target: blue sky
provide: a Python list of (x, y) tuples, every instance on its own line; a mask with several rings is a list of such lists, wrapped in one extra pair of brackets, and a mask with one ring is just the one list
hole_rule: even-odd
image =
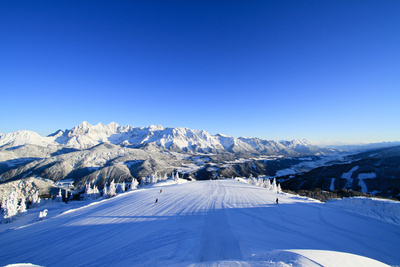
[(0, 86), (1, 90), (0, 121), (0, 132), (5, 133), (26, 129), (46, 135), (60, 129), (69, 129), (84, 121), (94, 124), (115, 122), (120, 125), (143, 126), (157, 124), (167, 127), (183, 127), (206, 130), (212, 134), (221, 133), (233, 136), (257, 137), (274, 140), (304, 138), (314, 142), (375, 142), (400, 140), (400, 1), (164, 1), (6, 1), (0, 2)]

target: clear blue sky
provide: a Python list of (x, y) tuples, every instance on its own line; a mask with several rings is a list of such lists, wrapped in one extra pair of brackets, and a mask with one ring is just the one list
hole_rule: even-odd
[(125, 1), (6, 1), (0, 1), (0, 132), (6, 133), (24, 129), (47, 135), (59, 129), (71, 128), (84, 121), (94, 124), (115, 122), (120, 125), (143, 126), (157, 124), (167, 127), (183, 127), (206, 130), (212, 134), (221, 133), (237, 137), (244, 136), (277, 140), (303, 138), (316, 142), (374, 142), (400, 140), (400, 1), (351, 1)]

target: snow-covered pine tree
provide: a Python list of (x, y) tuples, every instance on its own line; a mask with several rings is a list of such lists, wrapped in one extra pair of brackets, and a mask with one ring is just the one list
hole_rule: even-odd
[(31, 207), (35, 207), (40, 206), (41, 198), (39, 196), (39, 191), (37, 190), (36, 189), (30, 197), (31, 201)]
[(90, 182), (86, 184), (85, 189), (84, 199), (92, 199), (93, 189), (92, 191)]
[(108, 185), (104, 184), (103, 193), (103, 198), (108, 198), (109, 196), (107, 188), (107, 186)]
[(18, 207), (18, 214), (22, 214), (26, 212), (27, 211), (26, 208), (26, 201), (24, 195), (21, 199), (20, 203)]
[(277, 189), (276, 178), (274, 178), (272, 184), (271, 188), (269, 189), (275, 192), (277, 192)]
[(120, 183), (120, 188), (121, 192), (125, 192), (125, 182), (123, 181), (121, 185)]
[(282, 193), (281, 185), (278, 183), (277, 187), (277, 191), (278, 193)]
[(268, 191), (269, 190), (271, 186), (270, 179), (268, 178), (264, 180), (264, 189), (265, 187)]
[(93, 195), (94, 199), (96, 199), (100, 197), (100, 193), (99, 190), (96, 185), (94, 185), (93, 190)]
[(257, 186), (259, 187), (263, 187), (263, 182), (264, 182), (262, 178), (257, 178)]
[(18, 213), (18, 201), (17, 194), (15, 191), (11, 191), (11, 192), (8, 197), (3, 197), (2, 207), (3, 209), (3, 221), (6, 223), (8, 223), (12, 221)]
[(130, 189), (132, 190), (136, 189), (138, 185), (138, 181), (134, 178), (132, 180)]
[(148, 176), (144, 177), (141, 179), (140, 186), (144, 186), (148, 184), (148, 177), (146, 177)]
[(114, 197), (112, 196), (116, 195), (116, 187), (113, 179), (110, 184), (108, 195), (109, 193), (110, 197)]

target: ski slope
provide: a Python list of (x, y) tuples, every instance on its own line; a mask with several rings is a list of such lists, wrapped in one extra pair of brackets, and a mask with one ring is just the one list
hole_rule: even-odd
[[(364, 266), (400, 265), (400, 225), (368, 217), (316, 201), (287, 194), (279, 194), (235, 180), (218, 180), (216, 181), (200, 181), (177, 184), (171, 181), (162, 183), (143, 189), (132, 191), (76, 209), (67, 211), (57, 216), (22, 227), (8, 230), (0, 233), (0, 265), (19, 263), (30, 263), (43, 266)], [(274, 203), (278, 196), (279, 204)], [(158, 197), (158, 204), (154, 203)]]

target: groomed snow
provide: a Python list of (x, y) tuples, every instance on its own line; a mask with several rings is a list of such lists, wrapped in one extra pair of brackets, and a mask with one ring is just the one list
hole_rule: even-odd
[[(400, 256), (398, 252), (400, 232), (399, 224), (387, 222), (345, 210), (335, 205), (328, 205), (314, 200), (287, 194), (279, 194), (235, 180), (219, 180), (217, 181), (200, 181), (177, 184), (170, 181), (146, 188), (128, 192), (109, 199), (100, 201), (17, 229), (10, 229), (0, 233), (0, 265), (25, 262), (45, 266), (364, 266), (400, 265)], [(279, 204), (274, 203), (279, 197)], [(154, 203), (158, 197), (158, 204)]]

